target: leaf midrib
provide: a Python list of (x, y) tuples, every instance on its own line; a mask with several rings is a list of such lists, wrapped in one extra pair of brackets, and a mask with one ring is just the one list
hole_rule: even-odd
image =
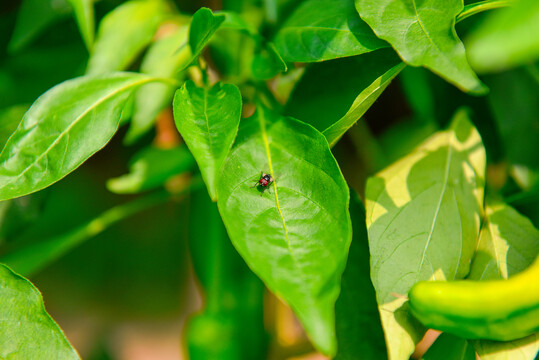
[(452, 148), (451, 144), (452, 140), (452, 136), (450, 136), (447, 147), (448, 149), (447, 153), (445, 171), (442, 191), (441, 191), (437, 206), (432, 222), (422, 256), (416, 275), (416, 279), (420, 273), (423, 266), (426, 255), (434, 230), (441, 206), (443, 198), (447, 189), (448, 185), (449, 173), (450, 169), (450, 165), (452, 157)]
[[(4, 188), (16, 181), (20, 178), (28, 171), (33, 167), (57, 145), (64, 135), (68, 134), (71, 129), (83, 118), (90, 112), (107, 100), (131, 87), (142, 85), (149, 82), (155, 81), (156, 80), (151, 78), (149, 79), (143, 79), (132, 83), (128, 86), (119, 89), (108, 94), (100, 99), (89, 107), (82, 113), (78, 116), (75, 119), (72, 123), (57, 136), (56, 140), (52, 142), (47, 149), (30, 164), (17, 176), (11, 178), (11, 182), (10, 180), (1, 187)], [(0, 155), (2, 157), (3, 152)], [(8, 147), (6, 146), (4, 150)]]

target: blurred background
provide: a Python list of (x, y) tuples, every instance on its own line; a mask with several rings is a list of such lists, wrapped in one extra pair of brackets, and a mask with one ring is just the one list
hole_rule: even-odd
[[(142, 360), (195, 359), (326, 359), (315, 352), (289, 308), (273, 296), (247, 267), (231, 245), (216, 208), (201, 185), (196, 183), (197, 169), (191, 162), (184, 174), (167, 179), (166, 189), (175, 194), (171, 199), (158, 196), (134, 209), (120, 206), (144, 198), (144, 194), (116, 194), (106, 188), (107, 181), (128, 173), (131, 158), (149, 146), (165, 150), (177, 147), (182, 142), (173, 124), (171, 109), (167, 108), (158, 117), (155, 128), (130, 147), (122, 143), (128, 127), (122, 126), (111, 142), (76, 171), (51, 187), (32, 195), (0, 203), (0, 256), (47, 239), (55, 239), (87, 225), (93, 219), (102, 218), (108, 209), (119, 207), (118, 217), (95, 235), (90, 231), (66, 254), (34, 271), (29, 278), (44, 295), (46, 308), (85, 360)], [(425, 69), (408, 67), (391, 84), (357, 126), (353, 127), (333, 151), (350, 186), (362, 195), (367, 177), (405, 154), (425, 138), (448, 123), (456, 109), (464, 105), (472, 109), (474, 123), (480, 132), (488, 153), (488, 185), (539, 227), (539, 175), (539, 68), (537, 61), (484, 74), (480, 77), (490, 89), (488, 96), (476, 97), (467, 95)], [(1, 0), (0, 5), (0, 134), (10, 128), (9, 120), (17, 122), (37, 97), (58, 83), (84, 74), (89, 55), (66, 0), (51, 0), (53, 13), (47, 14), (37, 12), (31, 30), (22, 28), (20, 14), (25, 2), (18, 0)], [(308, 65), (316, 79), (310, 78), (304, 64), (297, 64), (290, 70), (291, 88), (304, 71), (306, 75), (299, 81), (287, 111), (301, 118), (310, 116), (331, 117), (346, 110), (357, 94), (354, 85), (354, 57)], [(202, 6), (237, 11), (246, 16), (259, 16), (254, 9), (264, 13), (264, 1), (214, 0), (210, 1), (178, 0), (174, 4), (184, 15), (190, 15)], [(240, 53), (233, 41), (229, 49), (210, 44), (206, 57), (213, 60), (210, 65), (225, 81), (238, 75), (228, 62), (220, 62), (226, 52)], [(465, 40), (468, 33), (480, 25), (488, 14), (479, 14), (456, 25), (458, 34)], [(110, 11), (124, 2), (120, 0), (95, 1), (96, 24)], [(297, 0), (278, 0), (280, 24), (301, 1)], [(287, 104), (289, 91), (280, 92), (274, 78), (267, 83), (280, 101)], [(301, 100), (307, 98), (314, 104), (323, 99), (318, 106), (300, 107)], [(140, 65), (140, 58), (130, 68), (135, 71)], [(271, 38), (272, 27), (265, 34)]]

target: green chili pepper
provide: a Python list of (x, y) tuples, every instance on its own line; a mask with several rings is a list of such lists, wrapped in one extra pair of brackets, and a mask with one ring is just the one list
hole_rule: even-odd
[(508, 341), (518, 339), (539, 331), (539, 256), (526, 270), (505, 280), (482, 281), (462, 280), (449, 282), (435, 281), (422, 281), (415, 284), (409, 292), (409, 304), (413, 315), (427, 327), (447, 332), (469, 339), (486, 339), (502, 341)]

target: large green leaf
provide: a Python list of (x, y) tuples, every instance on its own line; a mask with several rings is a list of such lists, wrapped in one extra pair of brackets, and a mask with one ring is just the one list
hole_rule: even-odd
[(476, 360), (475, 352), (473, 348), (466, 340), (450, 334), (442, 333), (421, 359), (424, 360)]
[(19, 105), (0, 110), (0, 149), (2, 149), (6, 143), (9, 138), (16, 129), (21, 121), (24, 114), (27, 110), (29, 106), (23, 105)]
[[(285, 107), (285, 114), (305, 121), (322, 132), (338, 122), (343, 123), (340, 119), (348, 119), (350, 125), (357, 121), (389, 83), (395, 73), (395, 69), (402, 63), (398, 57), (392, 49), (382, 49), (364, 55), (344, 58), (310, 65), (296, 85)], [(361, 110), (356, 115), (354, 110)]]
[(135, 88), (156, 79), (134, 73), (115, 73), (103, 76), (88, 76), (66, 81), (53, 88), (41, 96), (26, 113), (17, 129), (9, 139), (0, 155), (0, 161), (3, 165), (0, 169), (0, 200), (22, 196), (42, 189), (61, 179), (75, 169), (107, 143), (117, 130), (123, 107)]
[(536, 61), (539, 57), (539, 2), (535, 0), (520, 0), (515, 2), (513, 7), (490, 14), (481, 25), (470, 34), (466, 41), (469, 52), (469, 58), (471, 63), (478, 72), (496, 71)]
[(218, 83), (210, 88), (198, 88), (190, 79), (175, 95), (173, 107), (176, 126), (197, 162), (211, 197), (214, 201), (218, 198), (216, 188), (222, 165), (233, 143), (237, 133), (242, 109), (242, 98), (239, 90), (235, 85)]
[(5, 359), (28, 359), (63, 360), (80, 359), (77, 353), (71, 346), (58, 326), (46, 311), (41, 294), (28, 280), (15, 273), (5, 265), (0, 264), (0, 314), (0, 358)]
[(87, 74), (99, 74), (126, 69), (136, 57), (151, 41), (156, 30), (166, 14), (167, 8), (161, 0), (131, 0), (121, 5), (106, 15), (100, 23), (96, 40), (88, 63)]
[[(313, 343), (323, 353), (334, 355), (336, 350), (334, 306), (339, 293), (341, 275), (344, 269), (351, 237), (351, 228), (348, 210), (349, 197), (348, 188), (324, 137), (312, 127), (297, 120), (273, 115), (260, 104), (252, 118), (243, 121), (235, 144), (223, 167), (218, 184), (218, 203), (220, 212), (233, 244), (253, 271), (264, 281), (267, 287), (289, 304), (303, 324)], [(262, 171), (272, 174), (275, 180), (267, 189), (253, 187), (260, 177)]]
[[(187, 44), (188, 27), (182, 26), (168, 36), (158, 40), (150, 47), (141, 64), (141, 72), (149, 75), (180, 80), (183, 78), (183, 72), (178, 73), (178, 70), (185, 66), (191, 57), (190, 49)], [(135, 97), (135, 105), (134, 114), (127, 134), (125, 140), (126, 143), (131, 144), (152, 128), (155, 119), (160, 111), (171, 105), (176, 85), (157, 83), (153, 83), (144, 86), (137, 90)]]
[(93, 0), (67, 0), (73, 8), (75, 17), (77, 22), (83, 39), (89, 51), (92, 49), (95, 35), (95, 20)]
[(334, 360), (356, 360), (361, 353), (361, 360), (380, 360), (387, 359), (387, 352), (374, 290), (370, 277), (368, 239), (365, 219), (366, 215), (364, 207), (355, 193), (352, 193), (350, 204), (350, 213), (352, 221), (353, 237), (349, 252), (346, 268), (342, 276), (341, 285), (341, 292), (335, 307), (336, 317), (336, 333), (338, 344), (338, 353)]
[(169, 149), (162, 149), (150, 146), (137, 153), (130, 162), (128, 174), (107, 180), (107, 188), (114, 193), (123, 194), (137, 193), (162, 186), (171, 178), (187, 171), (194, 167), (194, 160), (191, 154), (185, 146), (182, 146)]
[(469, 271), (469, 264), (477, 244), (484, 190), (485, 152), (479, 134), (468, 120), (466, 112), (461, 110), (455, 116), (451, 126), (448, 130), (434, 134), (414, 151), (368, 180), (366, 189), (367, 219), (371, 257), (371, 277), (376, 291), (390, 359), (395, 360), (408, 359), (414, 349), (414, 343), (421, 339), (425, 330), (410, 314), (404, 296), (414, 283), (420, 280), (463, 278)]
[[(539, 253), (539, 232), (528, 219), (506, 204), (495, 201), (487, 202), (485, 221), (482, 228), (476, 254), (473, 261), (469, 278), (475, 280), (488, 280), (505, 279), (527, 268)], [(501, 360), (505, 359), (518, 360), (534, 360), (539, 350), (539, 333), (518, 340), (509, 342), (502, 342), (482, 340), (472, 342), (482, 360)]]
[(15, 52), (21, 49), (29, 43), (40, 34), (43, 30), (56, 21), (70, 14), (71, 9), (66, 0), (24, 0), (19, 11), (15, 28), (8, 46), (9, 52)]
[(378, 36), (391, 44), (405, 62), (414, 66), (423, 66), (438, 74), (464, 91), (476, 93), (483, 93), (485, 88), (467, 62), (464, 46), (455, 32), (455, 18), (463, 9), (463, 0), (427, 0), (423, 1), (411, 0), (355, 0), (357, 10), (361, 16), (371, 27)]
[(353, 0), (308, 0), (298, 7), (278, 32), (274, 40), (276, 48), (284, 60), (294, 62), (310, 62), (327, 60), (366, 53), (377, 49), (390, 46), (385, 42), (377, 38), (369, 27), (358, 15), (354, 8)]

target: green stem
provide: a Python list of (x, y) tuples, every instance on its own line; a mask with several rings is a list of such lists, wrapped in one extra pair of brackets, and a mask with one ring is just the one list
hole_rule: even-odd
[[(159, 204), (164, 203), (171, 198), (171, 194), (165, 191), (158, 191), (125, 204), (119, 205), (107, 210), (95, 218), (65, 233), (27, 246), (9, 253), (0, 258), (0, 262), (4, 263), (23, 276), (27, 277), (37, 272), (75, 247), (87, 240), (99, 234), (114, 224), (129, 217)], [(195, 188), (202, 186), (200, 182), (193, 180), (190, 186), (183, 193), (189, 192)]]
[(471, 4), (465, 6), (463, 10), (456, 18), (456, 23), (457, 23), (469, 17), (484, 11), (510, 6), (514, 3), (514, 0), (491, 0), (489, 1), (483, 1)]

